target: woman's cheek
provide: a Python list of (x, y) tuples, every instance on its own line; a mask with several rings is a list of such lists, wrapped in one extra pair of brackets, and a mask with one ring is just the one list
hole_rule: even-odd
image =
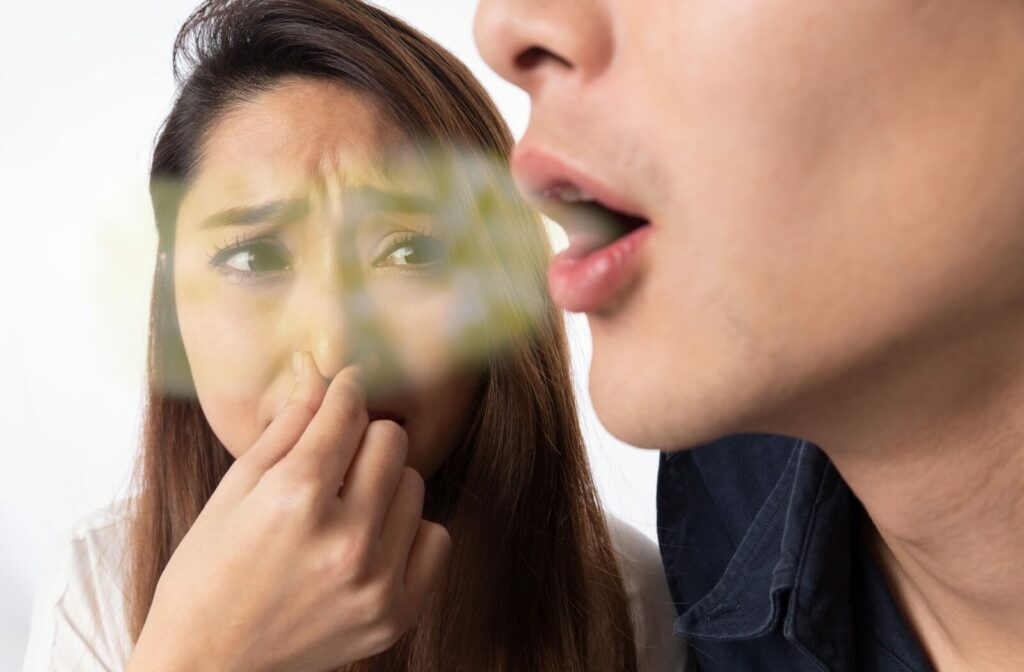
[(230, 337), (227, 332), (222, 331), (204, 344), (200, 355), (194, 362), (190, 356), (199, 402), (213, 431), (233, 456), (238, 457), (257, 440), (285, 400), (288, 390), (284, 389), (286, 381), (267, 364), (277, 359), (272, 353), (262, 351), (254, 344), (236, 340)]
[(386, 340), (393, 352), (387, 354), (397, 365), (404, 380), (414, 387), (436, 385), (456, 374), (461, 360), (458, 345), (459, 341), (458, 334), (454, 333), (459, 314), (457, 302), (450, 292), (421, 290), (389, 298), (381, 297), (381, 324)]
[(218, 287), (215, 281), (206, 280), (183, 285), (179, 294), (178, 313), (183, 343), (200, 405), (213, 431), (231, 454), (237, 457), (255, 442), (273, 415), (284, 387), (280, 361), (290, 362), (290, 352), (283, 357), (277, 352), (275, 331), (279, 322), (256, 302), (249, 300), (234, 287)]

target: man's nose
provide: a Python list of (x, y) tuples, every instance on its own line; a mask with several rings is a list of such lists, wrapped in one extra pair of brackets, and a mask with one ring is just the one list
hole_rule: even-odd
[(585, 81), (600, 75), (608, 66), (614, 52), (613, 32), (608, 8), (599, 0), (480, 0), (474, 24), (474, 32), (478, 48), (486, 62), (501, 76), (536, 97), (546, 82), (569, 74)]

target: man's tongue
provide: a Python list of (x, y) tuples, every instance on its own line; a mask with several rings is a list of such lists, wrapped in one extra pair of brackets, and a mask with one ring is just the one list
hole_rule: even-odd
[(573, 204), (560, 209), (557, 220), (568, 234), (569, 246), (565, 253), (567, 257), (579, 259), (614, 242), (627, 234), (648, 223), (643, 219), (616, 212), (606, 208), (595, 202)]

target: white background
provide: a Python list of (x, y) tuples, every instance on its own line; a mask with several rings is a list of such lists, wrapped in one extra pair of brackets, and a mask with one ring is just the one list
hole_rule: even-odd
[[(149, 288), (156, 239), (146, 192), (146, 175), (154, 136), (173, 99), (170, 53), (173, 37), (196, 0), (104, 0), (100, 2), (8, 1), (0, 14), (0, 671), (19, 669), (28, 627), (32, 596), (55, 547), (74, 521), (125, 492), (139, 429)], [(654, 483), (657, 455), (623, 446), (600, 429), (585, 395), (589, 341), (584, 320), (570, 319), (584, 424), (596, 479), (607, 508), (654, 538)], [(529, 98), (491, 73), (479, 57), (470, 34), (475, 0), (398, 0), (379, 3), (435, 38), (469, 65), (491, 93), (518, 138), (529, 118)]]

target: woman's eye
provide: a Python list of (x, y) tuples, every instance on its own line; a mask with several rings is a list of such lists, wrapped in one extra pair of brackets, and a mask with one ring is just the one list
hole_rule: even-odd
[(441, 265), (447, 262), (448, 258), (447, 246), (439, 240), (428, 236), (416, 234), (411, 236), (404, 236), (399, 240), (394, 242), (380, 255), (375, 263), (376, 267), (421, 267), (433, 265)]
[(286, 270), (290, 269), (290, 262), (279, 248), (269, 243), (256, 242), (221, 252), (221, 264), (235, 271), (243, 273), (267, 273)]

